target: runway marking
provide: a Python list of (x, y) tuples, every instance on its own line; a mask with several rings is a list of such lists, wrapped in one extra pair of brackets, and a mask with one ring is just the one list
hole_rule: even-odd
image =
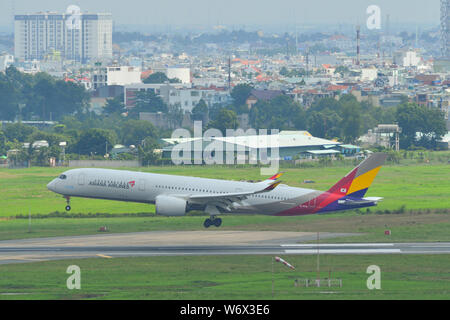
[[(322, 249), (319, 253), (326, 254), (371, 254), (378, 253), (376, 254), (387, 253), (401, 253), (401, 249)], [(297, 250), (285, 250), (286, 255), (287, 254), (316, 254), (318, 250), (312, 249), (301, 249)]]
[(356, 244), (350, 243), (348, 244), (344, 243), (332, 244), (319, 244), (319, 245), (311, 243), (312, 244), (282, 244), (281, 247), (318, 247), (316, 246), (323, 247), (373, 247), (383, 247), (394, 246), (394, 244), (390, 243), (381, 243), (380, 244), (374, 243), (369, 243), (365, 244), (361, 243)]
[(31, 248), (1, 248), (0, 246), (0, 252), (8, 252), (25, 251), (61, 251), (61, 249), (57, 248), (37, 248), (39, 247)]
[(98, 256), (104, 258), (110, 259), (113, 257), (105, 255), (101, 254), (95, 254)]
[(410, 248), (440, 248), (438, 249), (443, 248), (450, 248), (450, 246), (444, 246), (438, 245), (434, 246), (430, 245), (423, 245), (419, 246), (410, 246)]
[(37, 262), (42, 261), (46, 261), (46, 259), (38, 258), (24, 258), (12, 256), (8, 256), (6, 257), (0, 258), (0, 261), (16, 260), (25, 261), (35, 261)]

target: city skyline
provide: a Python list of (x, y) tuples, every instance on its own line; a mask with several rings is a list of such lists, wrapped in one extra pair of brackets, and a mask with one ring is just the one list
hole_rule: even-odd
[(104, 0), (92, 1), (81, 0), (77, 1), (67, 0), (45, 0), (38, 2), (31, 2), (27, 0), (11, 0), (0, 3), (0, 27), (12, 29), (13, 21), (13, 14), (20, 14), (33, 13), (41, 11), (55, 11), (61, 13), (65, 11), (69, 5), (78, 5), (83, 12), (111, 12), (116, 26), (132, 25), (149, 27), (156, 26), (165, 27), (167, 31), (178, 31), (183, 26), (202, 28), (212, 28), (219, 25), (237, 28), (245, 27), (262, 28), (280, 28), (296, 25), (333, 25), (360, 24), (364, 26), (368, 16), (366, 12), (367, 7), (371, 5), (378, 5), (381, 10), (382, 25), (385, 25), (386, 16), (390, 15), (390, 26), (407, 25), (423, 25), (438, 26), (440, 17), (440, 1), (425, 3), (419, 0), (401, 0), (394, 3), (384, 0), (345, 0), (345, 4), (327, 0), (305, 1), (279, 0), (276, 4), (268, 0), (250, 0), (243, 2), (234, 0), (212, 3), (206, 0), (193, 0), (188, 3), (180, 0), (174, 0), (170, 2), (163, 2), (135, 0), (128, 1), (125, 7), (122, 2), (112, 2)]

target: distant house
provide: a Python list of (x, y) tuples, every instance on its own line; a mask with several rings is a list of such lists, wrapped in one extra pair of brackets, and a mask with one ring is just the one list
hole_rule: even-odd
[(99, 114), (103, 112), (103, 108), (107, 102), (108, 99), (112, 99), (121, 95), (124, 91), (124, 86), (116, 85), (109, 86), (105, 86), (99, 87), (91, 93), (90, 104), (90, 110), (95, 112), (95, 113)]
[(284, 94), (284, 92), (280, 90), (260, 90), (254, 89), (252, 90), (251, 90), (250, 94), (246, 101), (246, 105), (248, 106), (248, 109), (251, 109), (255, 103), (256, 104), (259, 101), (269, 101), (279, 96)]

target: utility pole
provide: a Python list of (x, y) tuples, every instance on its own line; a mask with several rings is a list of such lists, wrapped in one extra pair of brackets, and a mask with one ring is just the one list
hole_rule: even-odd
[(320, 237), (319, 236), (319, 232), (317, 232), (317, 275), (318, 287), (320, 287), (320, 248), (319, 241)]
[(306, 52), (306, 77), (309, 78), (309, 47), (307, 47)]
[(272, 299), (274, 299), (274, 259), (272, 256)]
[(357, 58), (356, 65), (359, 66), (360, 64), (360, 25), (357, 25), (356, 29), (357, 33)]
[(231, 56), (229, 56), (228, 61), (228, 90), (231, 91)]

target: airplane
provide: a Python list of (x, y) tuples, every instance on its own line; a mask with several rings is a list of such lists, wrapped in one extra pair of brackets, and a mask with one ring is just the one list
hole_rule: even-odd
[(211, 216), (204, 221), (204, 227), (208, 228), (213, 225), (217, 227), (221, 227), (222, 221), (218, 216), (224, 214), (260, 214), (280, 216), (293, 216), (361, 208), (374, 206), (384, 198), (376, 197), (364, 197), (367, 191), (387, 157), (385, 153), (374, 153), (362, 162), (327, 191), (322, 191), (288, 186), (280, 182), (281, 172), (262, 182), (246, 182), (139, 172), (109, 169), (89, 168), (72, 169), (65, 172), (46, 185), (48, 189), (63, 196), (67, 202), (66, 210), (71, 211), (70, 198), (75, 197), (115, 200), (155, 204), (157, 215), (168, 216), (182, 216), (193, 210), (202, 210)]

